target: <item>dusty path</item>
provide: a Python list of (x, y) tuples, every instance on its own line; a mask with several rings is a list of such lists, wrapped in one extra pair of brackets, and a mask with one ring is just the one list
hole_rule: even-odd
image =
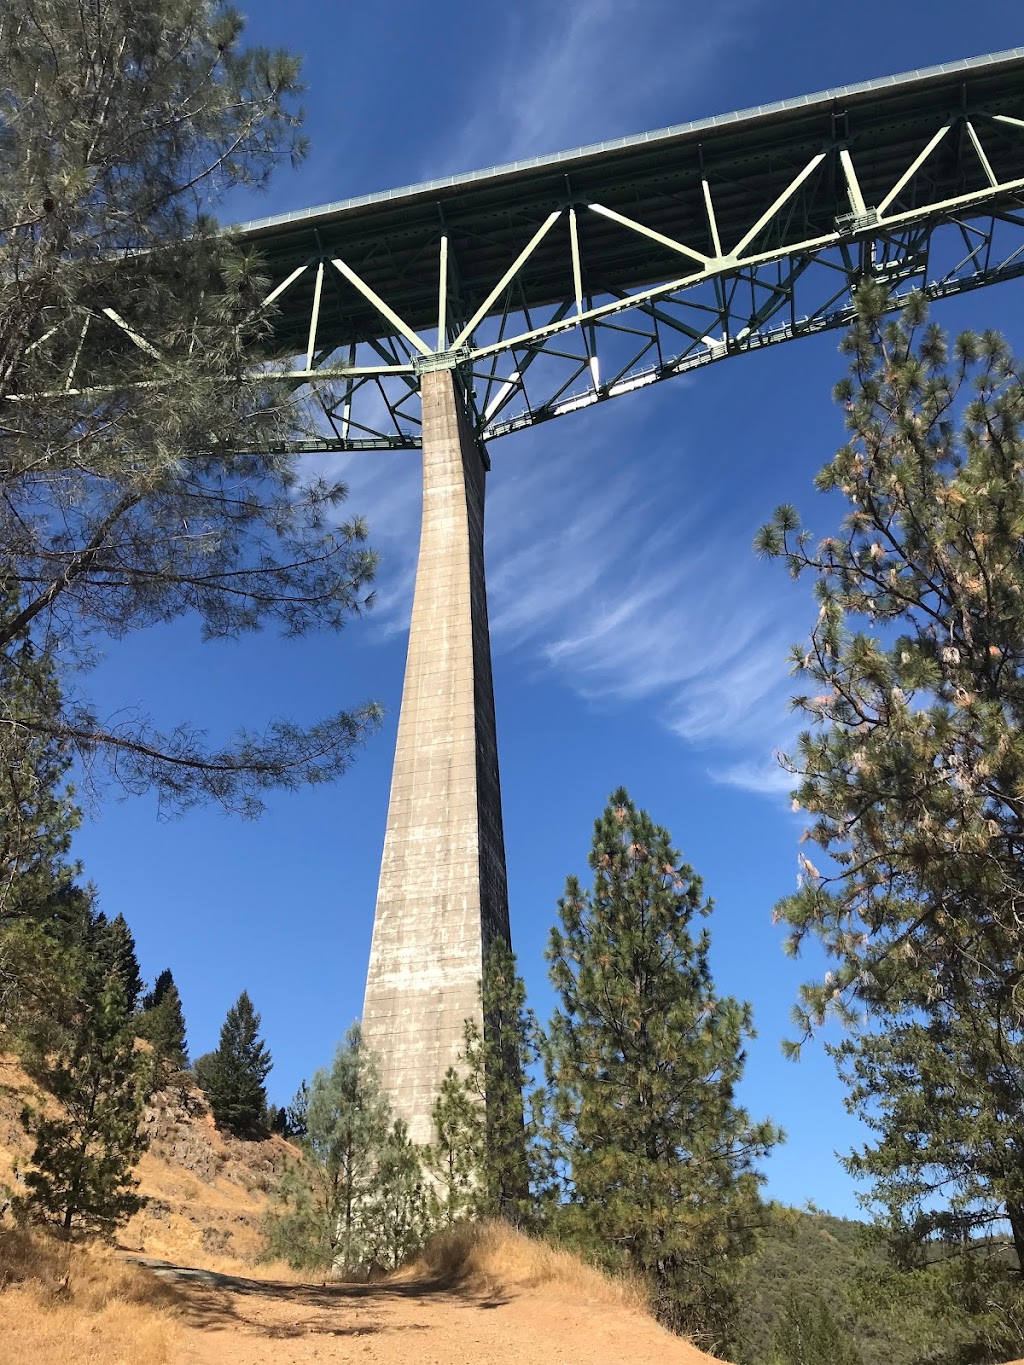
[(538, 1289), (489, 1292), (422, 1281), (373, 1285), (299, 1285), (220, 1275), (138, 1258), (176, 1287), (183, 1300), (182, 1328), (173, 1365), (417, 1365), (652, 1365), (703, 1365), (711, 1359), (633, 1311), (580, 1301), (569, 1304)]

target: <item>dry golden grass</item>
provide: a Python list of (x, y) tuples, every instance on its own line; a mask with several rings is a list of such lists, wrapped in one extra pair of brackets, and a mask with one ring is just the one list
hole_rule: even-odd
[(648, 1300), (641, 1284), (626, 1278), (611, 1277), (567, 1250), (531, 1237), (499, 1221), (474, 1224), (465, 1222), (443, 1230), (431, 1237), (420, 1256), (397, 1274), (398, 1279), (433, 1278), (447, 1283), (479, 1286), (489, 1292), (532, 1289), (542, 1289), (569, 1302), (582, 1302), (648, 1313)]
[(67, 1244), (41, 1233), (0, 1229), (0, 1337), (4, 1344), (4, 1359), (40, 1365), (167, 1365), (171, 1358), (177, 1333), (177, 1297), (173, 1290), (148, 1273), (119, 1261), (107, 1248)]

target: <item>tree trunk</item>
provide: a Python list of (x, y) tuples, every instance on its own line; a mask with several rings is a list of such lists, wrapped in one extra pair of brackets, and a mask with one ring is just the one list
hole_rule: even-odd
[(1011, 1233), (1017, 1258), (1019, 1271), (1024, 1277), (1024, 1205), (1016, 1203), (1008, 1203), (1006, 1207), (1008, 1219), (1011, 1227)]

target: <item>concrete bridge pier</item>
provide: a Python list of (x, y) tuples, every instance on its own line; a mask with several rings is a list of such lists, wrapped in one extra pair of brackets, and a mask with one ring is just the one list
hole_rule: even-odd
[(494, 938), (509, 939), (508, 905), (483, 554), (486, 453), (471, 431), (459, 382), (453, 369), (436, 369), (421, 377), (423, 488), (422, 528), (404, 684), (362, 1022), (366, 1042), (381, 1056), (383, 1087), (416, 1143), (432, 1140), (431, 1110), (445, 1072), (461, 1051), (465, 1018), (482, 1023), (479, 989), (484, 955)]

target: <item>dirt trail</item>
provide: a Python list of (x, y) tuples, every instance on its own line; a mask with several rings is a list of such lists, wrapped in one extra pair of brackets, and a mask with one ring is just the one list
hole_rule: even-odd
[(369, 1285), (299, 1285), (228, 1276), (137, 1258), (175, 1286), (183, 1301), (182, 1326), (173, 1365), (388, 1365), (649, 1365), (705, 1365), (712, 1359), (637, 1313), (581, 1300), (570, 1304), (539, 1289), (490, 1292), (420, 1280)]

